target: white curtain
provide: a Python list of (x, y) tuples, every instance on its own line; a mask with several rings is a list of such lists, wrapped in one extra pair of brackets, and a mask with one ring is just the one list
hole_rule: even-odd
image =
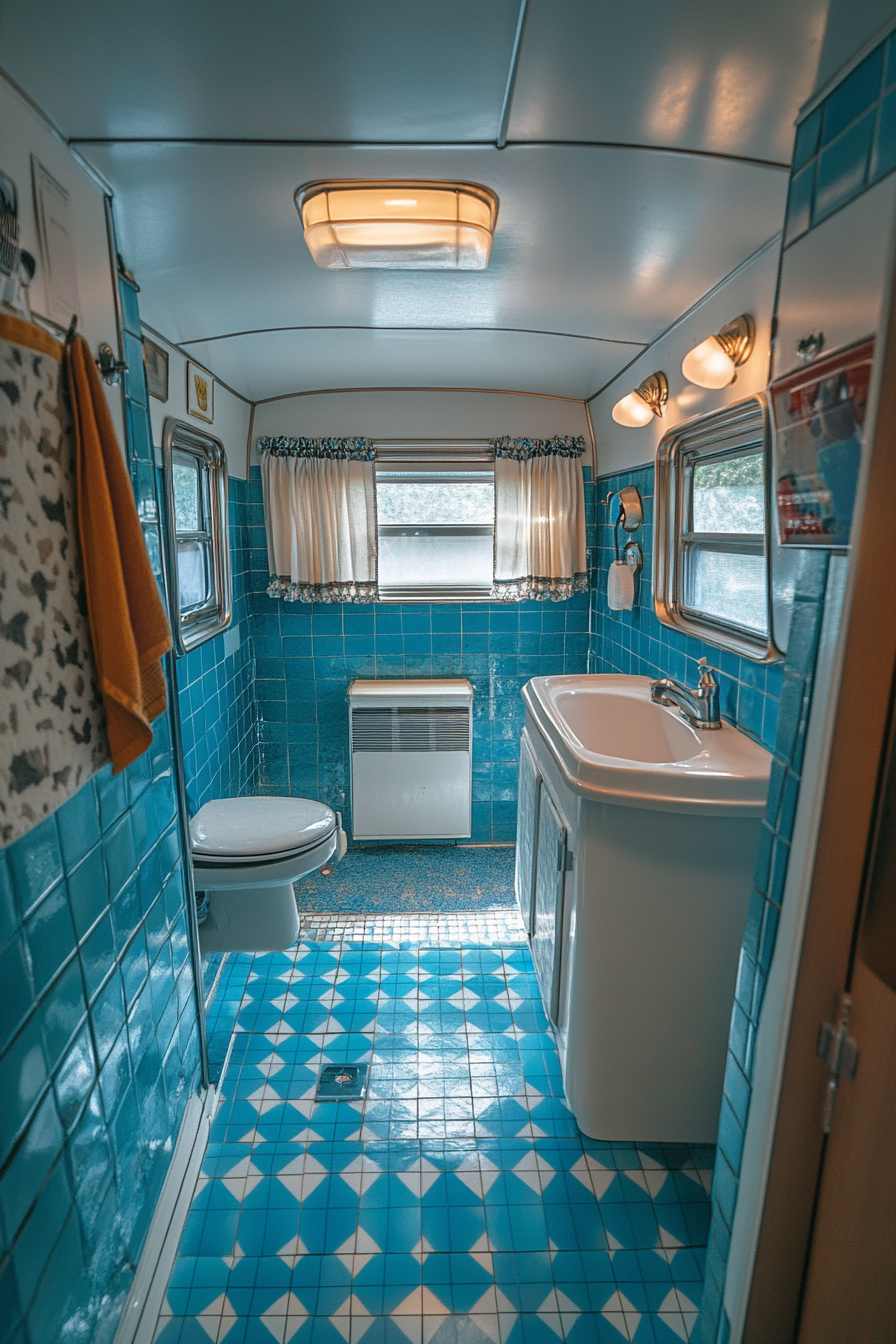
[(259, 438), (270, 576), (269, 595), (288, 601), (317, 602), (373, 602), (377, 595), (376, 519), (373, 442), (360, 438), (347, 439)]
[(580, 459), (585, 447), (583, 438), (559, 437), (547, 440), (509, 439), (494, 440), (496, 513), (495, 526), (494, 599), (516, 601), (527, 599), (559, 601), (587, 588), (586, 536), (583, 479)]

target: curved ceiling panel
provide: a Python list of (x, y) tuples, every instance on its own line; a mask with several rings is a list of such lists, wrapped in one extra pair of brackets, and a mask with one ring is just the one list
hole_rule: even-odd
[(58, 0), (30, 0), (25, 7), (2, 0), (3, 64), (69, 138), (218, 138), (296, 140), (495, 140), (518, 13), (518, 0), (394, 0), (373, 4), (368, 0), (267, 0), (253, 5), (242, 0), (156, 0), (151, 4), (109, 4), (104, 0), (59, 5)]
[[(656, 151), (573, 148), (368, 149), (226, 146), (90, 146), (90, 158), (114, 185), (121, 250), (141, 283), (141, 312), (146, 322), (176, 341), (194, 341), (260, 329), (315, 326), (493, 328), (548, 332), (639, 344), (647, 343), (781, 227), (787, 183), (787, 173), (757, 165)], [(486, 273), (318, 271), (304, 244), (292, 194), (301, 182), (329, 175), (340, 177), (442, 177), (480, 181), (499, 193), (500, 209), (491, 263)], [(483, 349), (476, 385), (502, 386), (505, 368)], [(261, 373), (249, 366), (233, 383), (240, 391)]]
[(509, 130), (510, 140), (585, 140), (674, 147), (790, 163), (796, 113), (810, 93), (819, 60), (829, 0), (752, 0), (747, 4), (707, 4), (705, 0), (631, 0), (624, 4), (584, 4), (579, 0), (531, 0)]
[(246, 334), (212, 342), (189, 342), (183, 349), (250, 400), (258, 401), (299, 391), (356, 387), (423, 387), (490, 388), (503, 391), (528, 391), (583, 399), (604, 385), (640, 352), (640, 346), (523, 333), (490, 331), (315, 329)]

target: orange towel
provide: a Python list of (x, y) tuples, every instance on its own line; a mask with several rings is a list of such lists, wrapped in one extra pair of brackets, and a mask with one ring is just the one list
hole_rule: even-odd
[(118, 443), (96, 366), (85, 340), (77, 336), (66, 348), (66, 365), (76, 439), (78, 514), (89, 620), (115, 774), (143, 753), (152, 741), (151, 722), (167, 708), (166, 681), (160, 659), (171, 646), (170, 630), (147, 553), (128, 472)]

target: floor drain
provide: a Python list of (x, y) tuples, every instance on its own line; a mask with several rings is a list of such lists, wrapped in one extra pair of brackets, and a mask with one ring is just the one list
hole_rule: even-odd
[(329, 1065), (324, 1067), (320, 1074), (315, 1099), (320, 1102), (327, 1101), (353, 1100), (363, 1098), (366, 1093), (368, 1077), (368, 1065)]

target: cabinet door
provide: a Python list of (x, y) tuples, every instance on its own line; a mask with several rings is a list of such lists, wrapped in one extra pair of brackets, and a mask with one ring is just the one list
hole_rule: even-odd
[(538, 821), (535, 872), (534, 926), (531, 943), (533, 959), (545, 1009), (552, 1023), (557, 1024), (559, 991), (564, 879), (566, 866), (567, 841), (566, 829), (550, 796), (542, 783)]
[(535, 862), (541, 778), (529, 746), (527, 736), (524, 731), (520, 743), (517, 841), (516, 857), (515, 888), (517, 900), (524, 926), (528, 935), (533, 933)]

